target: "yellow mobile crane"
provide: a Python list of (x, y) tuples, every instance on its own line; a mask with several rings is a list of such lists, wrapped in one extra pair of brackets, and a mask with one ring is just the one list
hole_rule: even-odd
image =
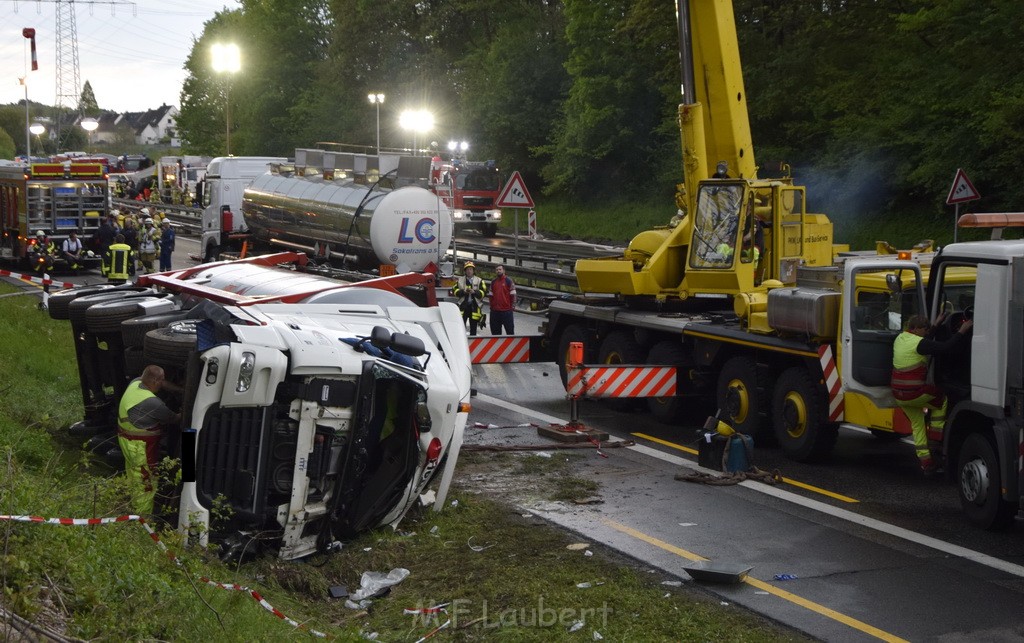
[[(583, 296), (551, 302), (545, 334), (547, 345), (554, 349), (564, 383), (570, 344), (583, 343), (585, 364), (676, 366), (675, 396), (647, 398), (648, 408), (657, 419), (671, 423), (682, 419), (693, 396), (713, 396), (724, 417), (740, 432), (777, 439), (786, 454), (801, 461), (822, 458), (832, 450), (840, 423), (860, 426), (883, 436), (911, 432), (889, 389), (893, 342), (908, 316), (925, 311), (921, 256), (838, 256), (828, 217), (806, 212), (805, 190), (790, 179), (759, 179), (751, 140), (732, 5), (729, 0), (691, 0), (677, 4), (684, 97), (679, 109), (684, 177), (676, 200), (679, 212), (670, 225), (637, 234), (622, 257), (577, 261), (576, 273)], [(959, 276), (965, 302), (971, 299), (973, 275)]]
[(679, 212), (670, 225), (640, 233), (631, 242), (622, 257), (579, 260), (575, 269), (582, 292), (619, 294), (630, 301), (654, 299), (663, 303), (703, 294), (726, 295), (763, 291), (768, 286), (795, 283), (797, 265), (822, 266), (833, 263), (832, 224), (825, 215), (806, 213), (805, 188), (793, 185), (791, 178), (763, 180), (757, 176), (732, 5), (729, 0), (692, 0), (678, 3), (678, 15), (683, 100), (677, 109), (682, 141), (683, 177), (676, 200)]

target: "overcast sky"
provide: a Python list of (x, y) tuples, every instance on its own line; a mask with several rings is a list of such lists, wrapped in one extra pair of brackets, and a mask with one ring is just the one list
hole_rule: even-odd
[[(204, 23), (222, 8), (238, 8), (236, 0), (140, 0), (112, 5), (96, 0), (96, 4), (80, 0), (75, 6), (81, 84), (90, 81), (100, 107), (118, 112), (147, 110), (165, 103), (180, 107), (180, 90), (186, 74), (183, 65), (195, 39), (201, 35)], [(35, 28), (39, 70), (29, 73), (29, 99), (48, 105), (55, 104), (56, 86), (55, 5), (54, 1), (18, 0), (0, 0), (0, 78), (0, 104), (15, 103), (24, 98), (24, 89), (17, 80), (25, 74), (29, 40), (22, 36), (22, 28)]]

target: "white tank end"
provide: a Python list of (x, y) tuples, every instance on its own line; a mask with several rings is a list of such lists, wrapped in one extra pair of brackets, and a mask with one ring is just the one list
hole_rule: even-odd
[(437, 195), (423, 188), (410, 186), (388, 193), (374, 209), (371, 221), (370, 239), (374, 252), (382, 262), (394, 265), (399, 273), (423, 270), (431, 262), (438, 264), (449, 248), (453, 234), (452, 212)]

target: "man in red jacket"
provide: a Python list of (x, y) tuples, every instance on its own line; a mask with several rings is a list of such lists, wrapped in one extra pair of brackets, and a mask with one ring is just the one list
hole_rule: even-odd
[(489, 295), (490, 315), (490, 330), (492, 335), (502, 335), (502, 327), (508, 335), (514, 334), (514, 310), (516, 299), (516, 289), (513, 280), (506, 275), (502, 265), (497, 265), (496, 270), (496, 276), (492, 283)]

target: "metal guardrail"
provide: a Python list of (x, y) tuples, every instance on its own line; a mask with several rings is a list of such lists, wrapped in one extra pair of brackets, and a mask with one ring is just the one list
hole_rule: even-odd
[(152, 211), (156, 210), (166, 213), (171, 221), (185, 234), (198, 235), (201, 229), (202, 210), (198, 208), (189, 208), (184, 206), (160, 203), (151, 203), (126, 199), (112, 198), (113, 206), (121, 210), (128, 210), (136, 213), (143, 208), (148, 208)]

